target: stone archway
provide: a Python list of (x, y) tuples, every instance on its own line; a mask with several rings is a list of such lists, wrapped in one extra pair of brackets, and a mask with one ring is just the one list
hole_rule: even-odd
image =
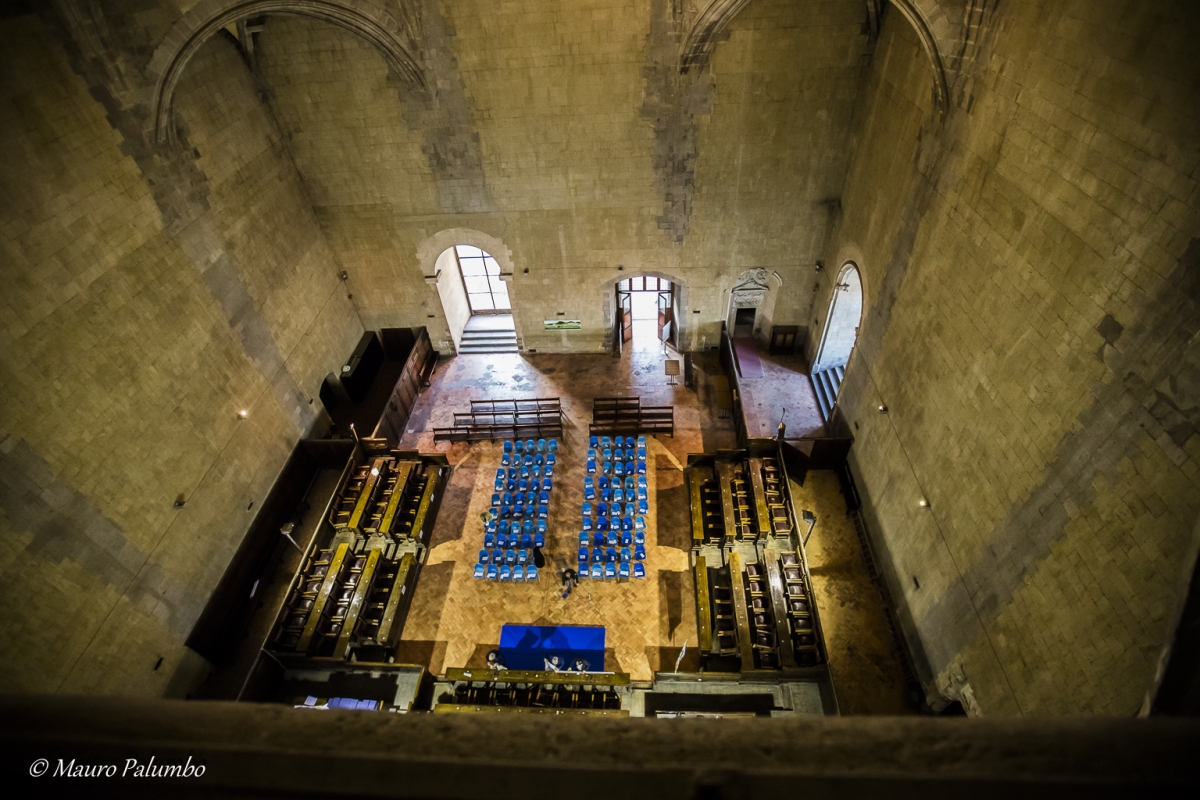
[(675, 323), (677, 327), (675, 337), (679, 352), (687, 352), (693, 349), (692, 344), (687, 337), (691, 334), (685, 312), (687, 307), (688, 286), (675, 275), (655, 270), (630, 270), (604, 282), (600, 288), (605, 328), (604, 345), (605, 350), (613, 350), (618, 327), (616, 300), (616, 287), (621, 281), (640, 276), (660, 278), (671, 282), (674, 288), (676, 312)]
[(176, 23), (152, 56), (148, 66), (148, 76), (153, 86), (151, 139), (160, 143), (173, 140), (172, 103), (175, 88), (190, 59), (205, 41), (226, 26), (248, 17), (275, 14), (299, 15), (321, 20), (358, 34), (380, 50), (390, 67), (409, 85), (421, 89), (425, 87), (424, 70), (416, 55), (418, 35), (416, 11), (403, 2), (399, 7), (400, 19), (377, 0), (201, 0)]
[(429, 293), (426, 299), (426, 307), (440, 309), (442, 313), (437, 336), (431, 329), (430, 334), (436, 348), (458, 352), (464, 325), (469, 313), (463, 314), (461, 309), (455, 310), (458, 304), (455, 288), (460, 280), (456, 264), (445, 256), (457, 245), (470, 245), (486, 252), (501, 266), (500, 279), (506, 282), (513, 307), (512, 314), (519, 344), (524, 342), (522, 318), (512, 277), (514, 270), (511, 250), (498, 238), (479, 230), (468, 228), (450, 228), (438, 232), (425, 239), (417, 248), (416, 256)]

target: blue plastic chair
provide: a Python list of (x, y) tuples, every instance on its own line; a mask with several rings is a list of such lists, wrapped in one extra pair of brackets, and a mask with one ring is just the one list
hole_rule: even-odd
[(594, 579), (603, 579), (603, 565), (597, 562), (592, 564), (590, 570), (590, 577)]
[(590, 542), (590, 533), (586, 530), (584, 530), (579, 533), (578, 539), (578, 543), (580, 547), (586, 547)]
[(596, 474), (597, 470), (596, 464), (595, 460), (589, 460), (586, 462), (585, 469), (587, 474), (592, 475)]
[(550, 453), (556, 453), (559, 446), (556, 438), (550, 438), (548, 441), (548, 449)]
[(631, 448), (625, 450), (625, 455), (624, 457), (627, 462), (632, 462), (635, 458), (635, 451)]
[(633, 544), (633, 536), (631, 531), (623, 530), (620, 536), (620, 545), (627, 547)]
[(624, 437), (620, 435), (616, 435), (613, 440), (613, 446), (616, 448), (624, 448)]
[(546, 450), (546, 440), (542, 438), (539, 438), (536, 443), (536, 449), (538, 453), (544, 453)]
[(610, 528), (610, 519), (607, 517), (597, 517), (596, 522), (596, 531), (601, 532), (608, 531)]
[(636, 479), (636, 485), (644, 487), (648, 485), (648, 480), (645, 476), (641, 476)]
[(591, 500), (595, 499), (595, 493), (594, 482), (591, 477), (585, 477), (584, 482), (584, 496), (585, 500)]
[(604, 559), (603, 551), (603, 547), (594, 547), (591, 552), (591, 561), (594, 563), (602, 563)]
[(494, 491), (498, 492), (502, 491), (506, 488), (506, 484), (505, 480), (501, 478), (497, 478), (494, 483), (493, 487)]
[(648, 514), (648, 501), (645, 499), (640, 499), (637, 504), (638, 514)]
[(533, 548), (533, 536), (528, 533), (524, 533), (521, 537), (519, 545), (523, 550), (527, 550)]
[(589, 570), (587, 564), (580, 564), (578, 569), (577, 574), (580, 579), (585, 579), (589, 577)]
[(638, 561), (646, 561), (646, 552), (644, 544), (638, 544), (635, 549), (634, 554), (634, 558)]
[(545, 534), (547, 530), (547, 520), (539, 520), (536, 522), (535, 531), (541, 534)]
[(553, 477), (555, 469), (554, 464), (547, 464), (543, 469), (543, 476), (547, 478)]
[(485, 535), (483, 543), (485, 548), (489, 549), (489, 550), (495, 546), (495, 538), (494, 534), (489, 533)]
[[(534, 529), (534, 524), (532, 520), (526, 520), (521, 527), (519, 532), (522, 532), (527, 535), (531, 535)], [(514, 531), (515, 533), (519, 531)]]
[(516, 563), (516, 551), (511, 548), (505, 551), (505, 564), (511, 565)]
[(542, 483), (542, 490), (548, 492), (553, 490), (553, 482), (550, 477), (546, 477)]
[(537, 509), (537, 516), (541, 519), (548, 519), (548, 505), (544, 504), (538, 504)]
[(488, 580), (497, 580), (499, 575), (499, 569), (497, 565), (493, 563), (488, 566), (486, 576)]
[(611, 489), (605, 489), (601, 490), (600, 496), (602, 501), (606, 503), (611, 502), (613, 498), (613, 494)]
[(634, 519), (634, 524), (635, 530), (640, 531), (644, 531), (646, 527), (645, 517), (641, 516), (635, 516)]
[(605, 561), (611, 563), (616, 563), (618, 559), (618, 553), (615, 547), (609, 546), (605, 552)]
[(597, 479), (596, 484), (598, 489), (602, 491), (606, 490), (610, 488), (610, 478), (602, 476)]
[(500, 582), (510, 581), (512, 576), (512, 571), (511, 567), (507, 565), (503, 565), (500, 569)]
[(643, 448), (647, 447), (647, 440), (645, 435), (639, 435), (636, 442), (637, 446)]
[(646, 464), (645, 460), (639, 460), (637, 463), (636, 471), (638, 475), (645, 475), (647, 471)]
[(515, 518), (520, 518), (524, 517), (525, 512), (525, 508), (523, 502), (521, 503), (517, 503), (512, 506), (511, 515)]
[(577, 557), (578, 555), (578, 561), (582, 564), (586, 564), (589, 559), (589, 549), (585, 546), (581, 546), (578, 550)]
[(513, 453), (513, 442), (509, 440), (505, 440), (502, 444), (502, 449), (504, 454), (509, 454)]
[(628, 547), (622, 547), (620, 553), (620, 560), (623, 562), (627, 562), (631, 561), (633, 555)]
[(518, 481), (518, 491), (522, 492), (522, 493), (527, 491), (529, 486), (529, 479), (523, 478)]
[(616, 461), (613, 465), (613, 474), (616, 476), (623, 476), (625, 472), (625, 462), (621, 461)]
[(549, 493), (544, 490), (538, 494), (537, 498), (538, 504), (549, 504)]
[(613, 500), (620, 502), (624, 502), (625, 498), (625, 494), (623, 490), (619, 487), (613, 490), (612, 495)]
[(644, 531), (636, 531), (634, 534), (634, 544), (644, 545), (645, 541), (645, 535)]
[(481, 579), (485, 578), (486, 574), (486, 566), (482, 563), (477, 563), (474, 567), (474, 578)]
[(477, 563), (485, 565), (489, 562), (489, 551), (486, 549), (480, 549)]
[(633, 565), (633, 574), (635, 578), (644, 578), (646, 573), (644, 564), (641, 562), (635, 562)]
[(524, 442), (518, 439), (514, 443), (514, 452), (518, 454), (524, 453)]
[(536, 581), (539, 576), (537, 568), (535, 565), (531, 564), (525, 568), (525, 578), (526, 582), (531, 581)]
[(529, 557), (529, 551), (526, 549), (522, 549), (517, 552), (517, 565), (523, 566), (528, 563)]
[(645, 461), (647, 458), (647, 454), (645, 446), (639, 446), (636, 451), (636, 456), (638, 460)]
[(605, 543), (605, 534), (600, 531), (596, 531), (593, 535), (592, 543), (596, 546), (603, 546)]
[(604, 517), (608, 516), (609, 509), (607, 503), (603, 502), (596, 503), (596, 510), (597, 516)]
[(543, 549), (545, 546), (545, 538), (544, 534), (539, 532), (540, 533), (535, 534), (533, 541), (533, 547), (536, 549)]
[(606, 542), (609, 546), (613, 546), (615, 547), (618, 543), (619, 537), (619, 533), (615, 530), (609, 530), (606, 535)]
[(630, 575), (630, 565), (627, 563), (622, 563), (619, 565), (618, 576), (619, 578), (625, 580), (629, 579)]
[(589, 441), (590, 447), (595, 448), (599, 445), (599, 437), (595, 435), (591, 435)]
[(512, 580), (515, 582), (525, 580), (525, 570), (524, 566), (517, 566), (513, 568)]
[(621, 529), (624, 531), (632, 531), (634, 528), (634, 522), (633, 518), (628, 516), (621, 517)]
[(593, 515), (593, 508), (591, 502), (583, 502), (581, 505), (581, 514), (585, 517), (589, 517)]
[(498, 547), (492, 551), (490, 563), (495, 564), (499, 564), (503, 563), (504, 557), (503, 549)]
[(624, 515), (627, 516), (634, 516), (635, 512), (634, 504), (631, 502), (627, 502), (625, 506)]
[(611, 461), (603, 461), (600, 466), (600, 471), (604, 474), (612, 475), (613, 470), (613, 465)]
[(557, 462), (556, 456), (554, 452), (552, 452), (546, 455), (545, 465), (555, 465)]
[(589, 531), (593, 529), (593, 521), (591, 517), (585, 514), (582, 518), (582, 524), (581, 529), (584, 531)]
[(637, 490), (637, 496), (639, 500), (648, 500), (648, 491), (647, 487), (643, 486), (639, 486)]
[(611, 448), (611, 440), (609, 436), (606, 435), (601, 437), (600, 442), (602, 448)]
[(611, 448), (605, 447), (602, 451), (602, 460), (607, 462), (612, 460), (612, 452)]
[(531, 450), (529, 450), (524, 457), (522, 462), (524, 466), (528, 467), (532, 467), (536, 464), (535, 457)]
[(596, 460), (598, 456), (597, 452), (595, 448), (590, 448), (587, 452), (586, 459), (589, 460)]
[(511, 522), (507, 520), (500, 521), (497, 533), (505, 535), (509, 533), (511, 526)]
[(506, 467), (511, 464), (511, 455), (506, 453), (502, 455), (500, 462), (502, 466)]
[[(485, 526), (485, 532), (490, 533), (495, 533), (497, 529), (497, 519), (492, 519), (487, 522)], [(497, 517), (500, 513), (500, 507), (494, 507), (491, 510)]]
[(525, 443), (525, 451), (527, 454), (531, 454), (535, 452), (536, 448), (536, 441), (533, 439), (527, 439)]
[(615, 579), (616, 575), (616, 564), (613, 562), (609, 562), (604, 565), (604, 577), (607, 579)]

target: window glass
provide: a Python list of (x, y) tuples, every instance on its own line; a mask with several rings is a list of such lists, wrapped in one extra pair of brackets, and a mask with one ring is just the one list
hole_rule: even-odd
[(457, 253), (460, 258), (469, 257), (483, 257), (486, 253), (478, 248), (467, 245), (460, 245), (456, 247)]

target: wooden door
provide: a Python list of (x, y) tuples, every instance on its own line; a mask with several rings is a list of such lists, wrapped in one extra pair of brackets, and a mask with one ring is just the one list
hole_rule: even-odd
[(626, 344), (632, 340), (633, 332), (632, 301), (632, 294), (629, 292), (624, 292), (618, 291), (618, 301), (620, 310), (621, 330), (621, 341)]

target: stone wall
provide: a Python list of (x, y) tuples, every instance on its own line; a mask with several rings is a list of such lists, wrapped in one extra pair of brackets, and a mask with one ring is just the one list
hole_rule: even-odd
[[(679, 24), (666, 0), (647, 3), (601, 0), (558, 6), (535, 0), (505, 3), (465, 0), (423, 5), (422, 33), (433, 98), (414, 91), (390, 75), (379, 52), (351, 33), (303, 17), (269, 17), (257, 45), (272, 104), (336, 257), (349, 274), (355, 305), (367, 326), (429, 324), (432, 333), (448, 327), (435, 288), (421, 281), (434, 270), (417, 256), (428, 238), (449, 227), (473, 228), (498, 239), (510, 251), (514, 274), (509, 285), (519, 337), (526, 349), (603, 351), (613, 319), (612, 280), (645, 273), (665, 275), (685, 285), (688, 305), (681, 314), (686, 347), (716, 346), (733, 280), (745, 269), (766, 268), (779, 273), (784, 286), (772, 311), (774, 323), (804, 325), (811, 305), (813, 265), (820, 256), (846, 168), (849, 126), (867, 42), (864, 4), (847, 0), (757, 0), (735, 19), (709, 66), (684, 80), (679, 75)], [(544, 333), (541, 322), (559, 315), (583, 320), (582, 331)], [(667, 155), (692, 148), (695, 157), (673, 162)]]
[[(1200, 23), (1194, 5), (1166, 2), (1009, 2), (973, 5), (977, 23), (944, 120), (931, 108), (928, 60), (903, 17), (889, 13), (855, 119), (854, 152), (834, 237), (826, 253), (826, 278), (851, 259), (863, 270), (866, 311), (839, 405), (855, 441), (851, 462), (906, 630), (929, 686), (983, 714), (1135, 714), (1151, 686), (1190, 559), (1192, 533), (1200, 508), (1200, 204), (1198, 200), (1200, 77), (1190, 43)], [(827, 308), (830, 281), (825, 280), (814, 308)]]
[[(187, 139), (180, 154), (157, 154), (129, 132), (138, 126), (136, 113), (117, 99), (121, 81), (111, 77), (132, 64), (112, 62), (93, 72), (79, 42), (66, 40), (51, 18), (27, 14), (0, 21), (0, 237), (6, 286), (0, 340), (0, 598), (8, 611), (0, 625), (3, 692), (166, 694), (186, 692), (205, 668), (183, 643), (295, 442), (319, 420), (319, 383), (352, 349), (363, 329), (337, 277), (335, 263), (272, 117), (234, 45), (223, 36), (210, 39), (189, 66), (175, 96), (176, 117)], [(191, 177), (171, 186), (161, 180), (168, 162)]]

